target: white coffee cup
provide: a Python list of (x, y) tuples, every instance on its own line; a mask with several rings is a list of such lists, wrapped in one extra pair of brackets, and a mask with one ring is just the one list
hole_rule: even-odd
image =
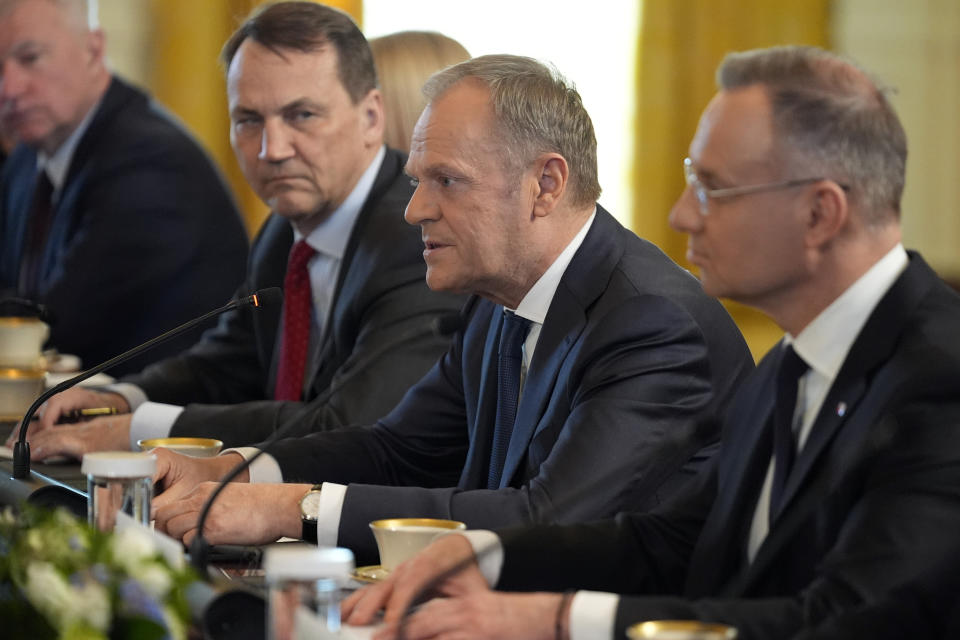
[(49, 328), (47, 324), (37, 318), (23, 317), (0, 317), (0, 367), (35, 369), (39, 368), (42, 352), (42, 348), (49, 335)]
[(0, 368), (0, 419), (9, 420), (20, 420), (30, 406), (44, 390), (45, 371), (36, 369), (24, 369)]
[(395, 518), (374, 521), (369, 525), (375, 537), (380, 556), (380, 564), (384, 569), (391, 570), (426, 547), (437, 535), (456, 530), (464, 530), (467, 526), (462, 522), (450, 520), (426, 518)]

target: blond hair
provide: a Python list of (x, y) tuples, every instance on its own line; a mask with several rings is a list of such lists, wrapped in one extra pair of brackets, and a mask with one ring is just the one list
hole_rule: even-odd
[(413, 128), (427, 102), (420, 88), (434, 72), (470, 58), (468, 51), (456, 40), (435, 32), (417, 31), (403, 31), (375, 38), (369, 41), (380, 82), (386, 112), (385, 143), (392, 147), (408, 153)]

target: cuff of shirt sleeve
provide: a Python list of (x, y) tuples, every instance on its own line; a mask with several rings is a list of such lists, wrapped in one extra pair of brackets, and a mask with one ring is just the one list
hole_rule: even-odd
[(131, 416), (130, 433), (130, 440), (131, 450), (137, 451), (139, 449), (137, 445), (138, 440), (152, 438), (160, 438), (169, 436), (172, 427), (176, 420), (183, 411), (183, 407), (161, 403), (145, 402), (138, 406)]
[(599, 638), (613, 638), (616, 612), (619, 604), (619, 596), (609, 593), (589, 591), (577, 591), (571, 603), (569, 617), (569, 634), (570, 640), (591, 640)]
[(486, 530), (470, 530), (447, 535), (462, 535), (467, 538), (473, 548), (479, 569), (491, 588), (497, 584), (502, 569), (504, 553), (502, 545), (499, 538), (494, 532)]
[(335, 483), (322, 483), (318, 509), (317, 534), (317, 546), (337, 546), (339, 526), (347, 486)]
[[(250, 483), (283, 483), (282, 471), (277, 461), (266, 452), (251, 463), (248, 470)], [(260, 450), (254, 447), (240, 447), (224, 450), (220, 455), (228, 453), (236, 453), (242, 456), (246, 461), (251, 458)]]
[(147, 396), (143, 390), (134, 384), (133, 383), (114, 383), (100, 387), (95, 387), (96, 390), (107, 392), (116, 393), (124, 397), (128, 404), (131, 412), (136, 410), (141, 405), (148, 401)]

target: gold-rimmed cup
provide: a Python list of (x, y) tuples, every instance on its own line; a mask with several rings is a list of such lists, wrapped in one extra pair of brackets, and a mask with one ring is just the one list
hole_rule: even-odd
[(49, 335), (49, 326), (38, 318), (27, 317), (2, 316), (0, 320), (0, 366), (4, 367), (31, 370), (42, 368), (42, 347)]
[(30, 406), (40, 395), (44, 391), (45, 381), (45, 371), (41, 369), (0, 368), (0, 420), (7, 421), (19, 421)]
[(380, 555), (381, 568), (391, 570), (426, 547), (434, 538), (443, 533), (466, 529), (465, 523), (451, 520), (428, 518), (394, 518), (374, 521), (369, 525), (374, 535)]
[(626, 634), (630, 640), (735, 640), (737, 636), (737, 629), (729, 625), (691, 620), (656, 620), (634, 624), (627, 629)]
[(141, 451), (147, 451), (157, 448), (165, 448), (184, 455), (203, 458), (217, 456), (223, 447), (223, 442), (217, 439), (194, 437), (168, 437), (162, 438), (140, 439), (137, 443)]

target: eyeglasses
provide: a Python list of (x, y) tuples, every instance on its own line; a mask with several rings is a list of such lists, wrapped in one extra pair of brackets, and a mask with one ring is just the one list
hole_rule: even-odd
[[(701, 215), (708, 216), (708, 204), (710, 199), (738, 196), (768, 191), (790, 188), (820, 181), (826, 179), (821, 177), (789, 180), (780, 182), (716, 189), (708, 189), (701, 182), (693, 166), (692, 160), (687, 156), (683, 162), (686, 183), (693, 191), (698, 201)], [(842, 189), (847, 190), (846, 185), (840, 185)]]

